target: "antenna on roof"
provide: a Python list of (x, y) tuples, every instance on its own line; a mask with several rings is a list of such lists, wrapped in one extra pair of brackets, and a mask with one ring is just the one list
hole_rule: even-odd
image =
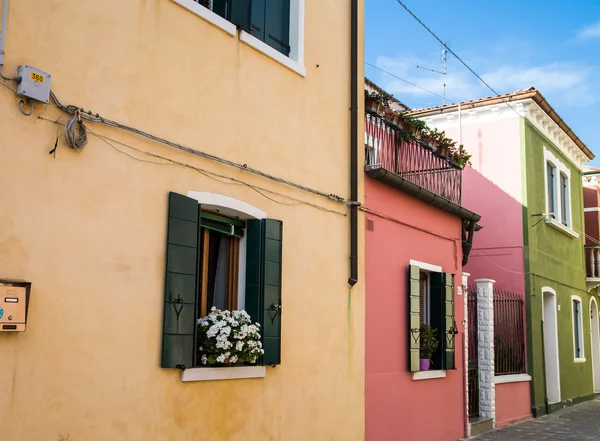
[(443, 105), (447, 104), (446, 103), (446, 91), (447, 83), (446, 85), (447, 67), (447, 54), (448, 52), (445, 47), (443, 47), (442, 52), (443, 67), (443, 71), (440, 71), (420, 66), (417, 65), (417, 68), (429, 71), (435, 73), (443, 75)]

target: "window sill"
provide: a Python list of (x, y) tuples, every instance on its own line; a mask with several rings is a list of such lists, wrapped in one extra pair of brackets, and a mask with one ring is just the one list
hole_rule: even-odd
[(175, 3), (183, 7), (189, 11), (200, 17), (226, 32), (232, 36), (237, 36), (237, 29), (235, 25), (203, 6), (193, 0), (171, 0)]
[(416, 372), (412, 373), (412, 381), (421, 380), (444, 378), (446, 377), (446, 370), (432, 370), (428, 371)]
[(584, 363), (586, 362), (586, 358), (575, 358), (574, 361), (576, 363)]
[[(304, 77), (306, 76), (306, 70), (305, 66), (301, 65), (258, 39), (252, 35), (241, 29), (240, 34), (240, 40), (258, 51), (263, 53), (286, 67)], [(176, 0), (179, 1), (183, 0)]]
[(494, 383), (497, 384), (509, 383), (526, 382), (531, 381), (531, 376), (527, 374), (512, 374), (510, 375), (503, 375), (495, 376), (494, 379)]
[(579, 234), (570, 228), (550, 217), (546, 217), (545, 219), (545, 223), (550, 226), (574, 238), (579, 238)]
[(223, 380), (243, 379), (260, 378), (264, 378), (266, 374), (266, 370), (265, 366), (242, 366), (240, 367), (201, 368), (193, 368), (182, 371), (181, 376), (181, 381), (184, 382), (204, 381)]

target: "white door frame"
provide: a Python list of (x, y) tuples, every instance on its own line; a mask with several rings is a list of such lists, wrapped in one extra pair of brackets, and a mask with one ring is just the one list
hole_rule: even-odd
[(544, 342), (543, 340), (545, 363), (545, 368), (546, 396), (549, 404), (557, 403), (561, 401), (560, 373), (557, 318), (557, 306), (556, 291), (549, 287), (542, 287), (542, 314), (544, 326)]
[(590, 334), (591, 332), (590, 340), (592, 356), (593, 382), (594, 393), (600, 392), (600, 329), (598, 319), (598, 306), (595, 298), (591, 296), (590, 305)]

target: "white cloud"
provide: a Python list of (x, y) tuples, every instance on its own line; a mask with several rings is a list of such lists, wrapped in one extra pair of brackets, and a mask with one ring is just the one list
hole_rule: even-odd
[[(593, 85), (592, 77), (593, 69), (571, 63), (550, 63), (550, 64), (534, 66), (505, 64), (495, 68), (478, 72), (487, 83), (499, 93), (506, 93), (528, 88), (533, 86), (546, 96), (552, 96), (553, 101), (559, 101), (572, 106), (585, 107), (600, 101), (600, 88)], [(420, 58), (411, 55), (394, 58), (379, 57), (376, 63), (378, 67), (439, 95), (443, 95), (443, 83), (441, 75), (420, 70), (416, 66), (425, 64)], [(468, 100), (494, 95), (491, 91), (462, 66), (453, 65), (447, 76), (447, 95), (449, 100)], [(438, 100), (433, 95), (395, 78), (381, 73), (380, 80), (383, 88), (401, 100), (422, 101), (427, 97), (427, 103)]]
[(600, 19), (599, 21), (593, 24), (586, 26), (578, 31), (577, 34), (580, 39), (600, 38)]

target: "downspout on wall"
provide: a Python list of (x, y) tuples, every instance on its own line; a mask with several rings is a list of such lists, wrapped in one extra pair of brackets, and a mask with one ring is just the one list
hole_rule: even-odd
[(352, 203), (350, 206), (350, 275), (348, 282), (350, 287), (354, 286), (358, 281), (358, 179), (358, 121), (358, 32), (358, 0), (351, 0), (351, 55), (350, 59), (351, 67), (351, 82), (350, 80), (351, 96), (350, 153), (350, 199)]

